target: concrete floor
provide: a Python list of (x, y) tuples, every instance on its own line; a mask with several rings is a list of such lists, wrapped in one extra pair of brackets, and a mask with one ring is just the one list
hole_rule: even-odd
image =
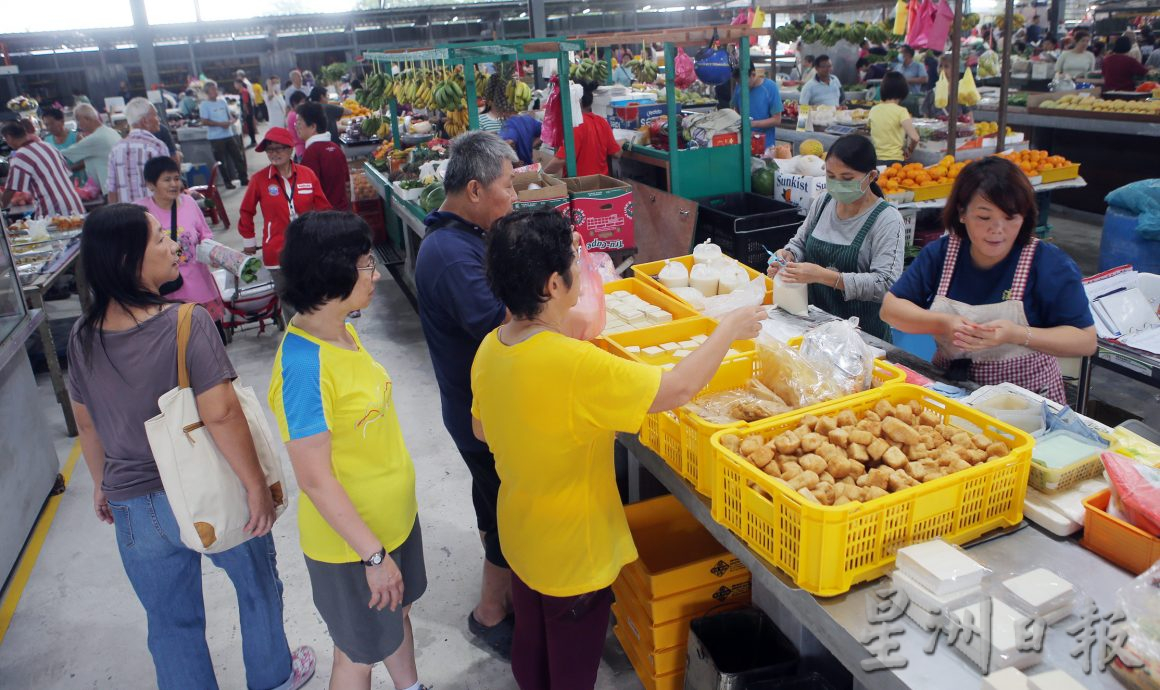
[[(356, 323), (365, 345), (392, 375), (404, 434), (416, 467), (420, 514), (424, 529), (429, 589), (413, 609), (420, 680), (439, 690), (515, 688), (508, 666), (469, 642), (464, 620), (476, 598), (482, 555), (471, 510), (468, 475), (441, 422), (437, 390), (417, 316), (389, 277), (383, 278), (372, 305)], [(111, 527), (96, 521), (91, 508), (92, 483), (80, 460), (0, 651), (0, 686), (25, 689), (144, 688), (153, 686), (152, 662), (146, 648), (145, 618), (121, 567)], [(285, 587), (286, 625), (291, 644), (313, 644), (319, 656), (318, 676), (307, 688), (325, 688), (332, 652), (327, 633), (312, 604), (307, 574), (297, 542), (295, 502), (274, 529)], [(204, 569), (208, 640), (222, 688), (241, 688), (244, 682), (235, 595), (224, 574), (206, 561)], [(280, 333), (249, 330), (237, 334), (228, 351), (241, 379), (264, 396)], [(1094, 395), (1160, 428), (1160, 410), (1154, 390), (1097, 369)], [(1052, 213), (1056, 242), (1078, 260), (1086, 276), (1094, 271), (1101, 228), (1087, 219), (1076, 220)], [(617, 642), (609, 634), (597, 687), (604, 690), (642, 687)], [(46, 376), (39, 376), (40, 398), (63, 467), (73, 449)], [(234, 229), (214, 228), (220, 242), (240, 247), (236, 226), (242, 188), (223, 195)], [(76, 313), (75, 300), (49, 303), (52, 318), (63, 318)], [(376, 668), (374, 688), (392, 688), (384, 668)], [(265, 165), (264, 156), (248, 150), (251, 171)]]

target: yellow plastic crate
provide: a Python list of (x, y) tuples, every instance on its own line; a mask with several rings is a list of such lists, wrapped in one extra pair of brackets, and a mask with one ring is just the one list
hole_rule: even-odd
[(652, 600), (644, 600), (635, 593), (643, 591), (645, 587), (634, 571), (624, 570), (611, 586), (617, 599), (633, 596), (645, 614), (648, 621), (656, 626), (681, 619), (699, 616), (712, 609), (724, 605), (743, 605), (749, 603), (751, 592), (751, 579), (748, 572), (717, 582), (710, 582), (680, 593)]
[[(625, 291), (633, 294), (645, 301), (659, 307), (672, 314), (674, 322), (688, 318), (697, 318), (701, 315), (685, 302), (676, 298), (667, 292), (662, 291), (643, 281), (636, 278), (626, 278), (604, 284), (605, 295), (618, 291)], [(594, 342), (602, 349), (609, 350), (605, 335), (595, 337)], [(659, 326), (648, 326), (631, 332), (646, 330)]]
[(1043, 184), (1058, 182), (1078, 178), (1080, 165), (1076, 163), (1066, 166), (1042, 171), (1041, 175)]
[[(926, 409), (938, 413), (945, 423), (1007, 443), (1011, 453), (936, 480), (866, 502), (859, 502), (838, 506), (812, 504), (720, 444), (721, 431), (711, 439), (716, 452), (712, 508), (714, 518), (744, 539), (748, 545), (792, 578), (799, 587), (820, 597), (844, 594), (853, 584), (882, 576), (892, 568), (897, 548), (939, 537), (958, 545), (996, 529), (1020, 523), (1034, 440), (1026, 433), (927, 389), (908, 384), (897, 384), (810, 409), (809, 415), (836, 414), (845, 408), (860, 414), (884, 398), (894, 404), (918, 401)], [(747, 428), (767, 440), (799, 425), (806, 411)], [(761, 488), (772, 497), (765, 498), (756, 488)]]
[[(698, 492), (706, 496), (712, 496), (713, 476), (712, 468), (716, 455), (711, 443), (711, 436), (727, 428), (738, 434), (748, 433), (748, 427), (753, 424), (762, 424), (782, 417), (802, 414), (815, 405), (796, 409), (777, 416), (751, 423), (739, 421), (728, 424), (713, 424), (698, 415), (682, 410), (679, 415), (682, 438), (681, 447), (682, 460), (678, 469), (680, 474), (692, 484)], [(746, 357), (724, 363), (710, 383), (699, 395), (744, 387), (750, 378), (756, 377), (761, 371), (755, 351)], [(905, 383), (906, 373), (897, 367), (882, 360), (876, 360), (873, 375), (873, 387), (878, 388), (891, 384)], [(795, 338), (789, 341), (790, 347), (799, 348), (803, 339)]]
[(651, 666), (648, 661), (648, 652), (642, 650), (633, 638), (631, 632), (626, 631), (619, 623), (613, 627), (614, 634), (624, 650), (645, 690), (682, 690), (684, 681), (685, 669), (680, 669), (671, 673), (654, 676), (651, 672)]
[[(680, 301), (675, 295), (656, 278), (666, 262), (665, 260), (652, 262), (637, 264), (632, 266), (634, 277)], [(773, 281), (767, 276), (740, 262), (739, 263), (749, 276), (750, 280), (760, 276), (764, 278), (766, 286), (766, 294), (763, 304), (772, 304)], [(680, 256), (667, 260), (673, 262), (680, 263), (690, 270), (693, 265), (693, 255)]]
[[(697, 316), (697, 317), (655, 326), (645, 329), (624, 332), (605, 336), (609, 346), (609, 351), (624, 358), (658, 366), (675, 365), (681, 359), (673, 357), (671, 352), (665, 352), (654, 356), (643, 353), (629, 353), (627, 348), (633, 345), (642, 349), (666, 343), (686, 341), (697, 335), (710, 335), (717, 329), (717, 322), (709, 317)], [(754, 340), (739, 340), (732, 343), (731, 347), (736, 354), (726, 356), (727, 361), (753, 352), (755, 345)]]
[(925, 187), (916, 187), (907, 191), (913, 191), (914, 195), (914, 201), (918, 202), (949, 197), (951, 191), (953, 187), (953, 182), (940, 184)]

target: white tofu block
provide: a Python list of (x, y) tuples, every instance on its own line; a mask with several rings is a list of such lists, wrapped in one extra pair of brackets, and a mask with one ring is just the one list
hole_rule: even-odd
[(643, 309), (647, 312), (650, 313), (657, 312), (665, 310), (656, 305), (647, 302), (644, 304), (648, 305)]
[(709, 335), (699, 334), (691, 337), (690, 339), (698, 343), (699, 344), (703, 344), (706, 340), (707, 342)]
[(911, 601), (905, 611), (905, 615), (926, 631), (937, 626), (941, 626), (945, 620), (946, 612), (934, 613), (927, 610)]
[(625, 309), (620, 312), (619, 317), (626, 322), (636, 321), (644, 318), (644, 313), (637, 309)]
[(647, 318), (650, 324), (655, 324), (670, 323), (673, 319), (672, 315), (667, 312), (662, 311), (658, 313), (651, 313), (647, 314)]
[(740, 355), (741, 353), (734, 349), (730, 348), (726, 353), (725, 358), (735, 357)]
[(1082, 690), (1086, 687), (1069, 674), (1059, 669), (1030, 676), (1027, 680), (1027, 687), (1031, 690)]
[(671, 353), (674, 358), (679, 358), (683, 359), (691, 354), (691, 351), (684, 349), (679, 349)]
[(611, 296), (621, 299), (632, 297), (636, 296), (627, 291), (623, 290), (618, 290), (611, 293)]
[(982, 688), (984, 690), (1028, 690), (1028, 677), (1019, 669), (1008, 667), (984, 677)]
[(1047, 569), (1037, 568), (1021, 575), (1003, 581), (1003, 586), (1029, 614), (1043, 615), (1054, 612), (1074, 600), (1074, 588), (1070, 583)]
[(662, 348), (653, 346), (643, 348), (643, 353), (650, 356), (657, 356), (665, 352)]
[(667, 343), (663, 343), (659, 346), (662, 350), (671, 352), (680, 349), (680, 347), (677, 343), (673, 342), (669, 342)]
[(937, 610), (944, 612), (956, 609), (981, 598), (982, 590), (979, 585), (947, 595), (938, 595), (926, 589), (903, 571), (895, 570), (891, 575), (892, 581), (895, 587), (905, 592), (912, 604), (916, 604), (929, 612)]
[(700, 345), (696, 341), (690, 340), (682, 341), (679, 344), (681, 348), (689, 350), (695, 349)]
[(641, 352), (641, 348), (638, 346), (626, 346), (626, 351), (631, 354), (637, 354)]
[(898, 549), (896, 563), (897, 568), (912, 578), (920, 585), (934, 594), (943, 595), (978, 586), (989, 570), (962, 551), (940, 539), (936, 539)]
[[(1026, 668), (1039, 662), (1042, 654), (1034, 652), (1022, 652), (1017, 648), (1025, 635), (1028, 617), (1012, 608), (999, 599), (991, 598), (990, 655), (989, 668), (983, 668), (983, 639), (978, 635), (973, 635), (968, 643), (966, 634), (960, 634), (954, 646), (959, 651), (984, 672), (1010, 667)], [(954, 611), (950, 615), (960, 622), (965, 619), (965, 614), (969, 611), (973, 617), (973, 626), (981, 630), (986, 628), (986, 622), (981, 618), (982, 602), (978, 602)]]
[(662, 364), (662, 369), (666, 371), (671, 371), (676, 366), (672, 363), (667, 363), (663, 365)]

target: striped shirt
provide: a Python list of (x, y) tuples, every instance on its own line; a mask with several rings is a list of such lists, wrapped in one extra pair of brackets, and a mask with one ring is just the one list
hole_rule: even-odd
[(66, 161), (57, 149), (42, 140), (37, 139), (30, 141), (12, 153), (9, 159), (10, 167), (7, 183), (9, 189), (31, 194), (36, 200), (38, 216), (45, 217), (55, 215), (72, 215), (84, 213), (83, 203), (70, 178), (71, 172)]
[(503, 126), (503, 122), (487, 113), (483, 113), (479, 115), (479, 126), (482, 131), (499, 132)]
[(149, 195), (143, 175), (144, 164), (151, 158), (170, 155), (165, 143), (148, 131), (134, 127), (128, 136), (111, 149), (108, 160), (107, 193), (116, 193), (120, 202), (131, 202)]

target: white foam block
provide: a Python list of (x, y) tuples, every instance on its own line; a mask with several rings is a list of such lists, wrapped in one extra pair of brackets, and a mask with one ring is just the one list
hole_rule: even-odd
[(663, 343), (659, 346), (662, 350), (667, 351), (674, 351), (680, 349), (679, 343), (671, 342)]
[(654, 346), (650, 346), (643, 349), (643, 353), (650, 356), (656, 356), (661, 354), (666, 351), (659, 347)]
[(1085, 686), (1078, 681), (1069, 674), (1059, 669), (1030, 676), (1027, 680), (1027, 687), (1031, 690), (1084, 690)]
[(698, 343), (698, 344), (702, 344), (708, 340), (708, 336), (703, 334), (699, 334), (691, 337), (690, 339)]
[(1040, 615), (1054, 612), (1074, 598), (1074, 589), (1071, 584), (1051, 571), (1044, 568), (1037, 568), (1021, 575), (1003, 581), (1003, 587), (1023, 604), (1028, 611)]
[(696, 349), (700, 344), (695, 341), (689, 340), (679, 342), (680, 348), (688, 350)]
[(659, 324), (672, 322), (673, 318), (671, 314), (662, 310), (658, 312), (651, 312), (646, 315), (650, 324)]
[(988, 570), (961, 550), (940, 539), (928, 541), (898, 549), (896, 561), (897, 568), (909, 576), (926, 589), (934, 594), (943, 595), (978, 586)]
[(1008, 667), (986, 676), (983, 680), (982, 690), (1028, 690), (1028, 678), (1023, 672), (1015, 668)]
[(679, 349), (672, 352), (672, 356), (676, 358), (684, 358), (690, 355), (691, 351), (684, 349)]

